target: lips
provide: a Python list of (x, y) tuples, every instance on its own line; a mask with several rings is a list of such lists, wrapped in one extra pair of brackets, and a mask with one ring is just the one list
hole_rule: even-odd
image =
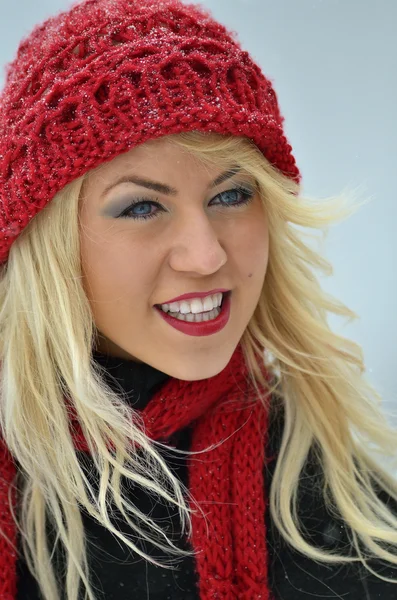
[(218, 333), (226, 326), (229, 320), (231, 309), (231, 291), (224, 294), (220, 313), (216, 318), (208, 321), (195, 322), (191, 322), (174, 318), (170, 314), (163, 311), (158, 307), (155, 308), (163, 320), (177, 330), (189, 336), (209, 336)]

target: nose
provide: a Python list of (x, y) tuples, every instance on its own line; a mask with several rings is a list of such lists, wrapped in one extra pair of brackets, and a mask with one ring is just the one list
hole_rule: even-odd
[(220, 232), (215, 229), (206, 215), (201, 213), (195, 213), (194, 216), (186, 216), (183, 223), (179, 224), (178, 232), (173, 231), (173, 241), (170, 259), (170, 265), (175, 271), (192, 272), (198, 273), (202, 275), (207, 275), (217, 271), (227, 262), (227, 254), (221, 243), (221, 225), (219, 228)]

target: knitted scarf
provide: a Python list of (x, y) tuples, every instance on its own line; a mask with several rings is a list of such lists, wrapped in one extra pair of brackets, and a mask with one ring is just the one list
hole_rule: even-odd
[[(263, 468), (270, 457), (264, 457), (267, 438), (268, 412), (261, 402), (255, 399), (255, 390), (249, 381), (240, 343), (227, 366), (216, 376), (198, 381), (185, 381), (169, 378), (141, 412), (144, 420), (146, 434), (153, 440), (166, 440), (174, 433), (190, 424), (194, 424), (190, 450), (201, 451), (216, 443), (217, 447), (188, 459), (189, 489), (193, 497), (201, 505), (202, 513), (193, 505), (191, 545), (196, 552), (196, 566), (199, 578), (199, 591), (201, 600), (271, 600), (267, 579), (268, 572), (265, 519), (266, 509)], [(15, 505), (15, 493), (10, 489), (16, 472), (16, 467), (4, 443), (0, 443), (0, 527), (12, 544), (0, 536), (0, 600), (14, 600), (16, 595), (16, 554), (11, 544), (16, 545), (16, 529), (12, 520), (8, 497), (9, 491)], [(71, 419), (71, 430), (77, 450), (89, 451), (77, 419)], [(262, 368), (266, 379), (270, 381), (268, 373)]]

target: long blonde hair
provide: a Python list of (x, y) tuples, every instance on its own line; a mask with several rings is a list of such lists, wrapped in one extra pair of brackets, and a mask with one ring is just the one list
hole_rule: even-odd
[[(29, 224), (11, 248), (8, 263), (1, 268), (0, 285), (1, 426), (4, 438), (17, 463), (20, 480), (20, 512), (14, 517), (22, 536), (23, 551), (30, 569), (38, 581), (45, 600), (60, 600), (59, 586), (54, 573), (45, 525), (50, 522), (67, 557), (66, 582), (67, 600), (77, 600), (81, 584), (85, 585), (85, 598), (96, 599), (90, 583), (81, 508), (148, 561), (171, 569), (176, 557), (192, 553), (178, 549), (154, 520), (143, 514), (125, 497), (120, 481), (122, 476), (177, 506), (185, 534), (191, 531), (189, 492), (171, 472), (156, 446), (145, 434), (139, 414), (128, 406), (121, 389), (118, 394), (105, 383), (102, 368), (91, 358), (97, 333), (83, 285), (80, 255), (78, 210), (85, 175), (66, 186)], [(327, 562), (362, 561), (368, 571), (359, 543), (375, 556), (397, 564), (397, 555), (385, 549), (383, 542), (397, 548), (397, 517), (375, 494), (376, 483), (397, 501), (397, 482), (369, 454), (369, 444), (384, 458), (397, 456), (397, 435), (380, 408), (381, 398), (366, 379), (361, 346), (331, 331), (326, 318), (329, 312), (352, 319), (357, 315), (322, 290), (313, 270), (331, 274), (331, 265), (305, 242), (305, 228), (321, 230), (355, 212), (347, 192), (318, 202), (302, 195), (299, 185), (276, 170), (249, 139), (187, 131), (168, 138), (207, 164), (224, 165), (236, 164), (254, 176), (269, 219), (270, 249), (265, 284), (257, 307), (241, 341), (250, 374), (258, 389), (267, 389), (259, 367), (264, 361), (276, 376), (270, 392), (284, 406), (284, 431), (270, 492), (270, 512), (274, 523), (287, 542), (312, 559)], [(300, 534), (296, 492), (310, 448), (314, 446), (324, 473), (323, 497), (330, 510), (337, 510), (352, 531), (352, 541), (359, 557), (351, 557), (313, 547)], [(71, 400), (89, 446), (100, 481), (97, 495), (85, 474), (71, 439), (65, 395)], [(161, 563), (143, 552), (110, 521), (112, 501), (136, 533), (169, 553), (171, 559)]]

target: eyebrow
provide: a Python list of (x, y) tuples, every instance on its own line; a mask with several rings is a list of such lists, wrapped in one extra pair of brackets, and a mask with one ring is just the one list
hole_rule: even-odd
[[(134, 183), (140, 186), (153, 190), (162, 194), (174, 196), (178, 195), (178, 190), (165, 184), (148, 179), (133, 175), (124, 175), (106, 187), (101, 194), (100, 198), (104, 198), (109, 191), (116, 186), (122, 183)], [(236, 174), (241, 168), (236, 166), (222, 173), (218, 176), (209, 184), (208, 189), (213, 188), (219, 185)]]

